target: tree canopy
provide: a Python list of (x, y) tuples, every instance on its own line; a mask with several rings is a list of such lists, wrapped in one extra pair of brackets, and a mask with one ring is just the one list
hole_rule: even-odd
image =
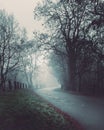
[[(47, 43), (45, 41), (44, 44), (45, 46), (50, 48), (54, 50), (54, 53), (59, 54), (63, 57), (63, 54), (66, 58), (68, 67), (67, 70), (69, 74), (68, 79), (69, 82), (67, 88), (70, 89), (76, 89), (78, 88), (74, 86), (79, 86), (80, 88), (82, 83), (85, 87), (84, 83), (88, 81), (88, 79), (91, 84), (87, 86), (94, 86), (95, 89), (95, 82), (91, 83), (89, 76), (88, 78), (89, 73), (92, 73), (92, 78), (93, 78), (97, 79), (97, 83), (99, 82), (97, 77), (95, 76), (94, 78), (95, 72), (98, 76), (98, 72), (100, 73), (101, 70), (97, 68), (97, 65), (103, 68), (104, 67), (102, 63), (104, 62), (104, 32), (104, 2), (99, 0), (83, 0), (85, 1), (79, 0), (71, 0), (65, 1), (63, 0), (55, 2), (51, 0), (44, 0), (44, 2), (38, 5), (34, 10), (34, 14), (35, 18), (44, 18), (44, 22), (45, 26), (47, 26), (50, 31), (49, 35), (50, 39)], [(102, 78), (102, 83), (104, 82)], [(79, 83), (80, 85), (77, 84)]]

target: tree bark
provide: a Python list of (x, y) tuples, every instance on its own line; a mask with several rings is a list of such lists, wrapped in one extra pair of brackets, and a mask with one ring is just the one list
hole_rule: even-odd
[(75, 77), (75, 72), (76, 68), (75, 59), (72, 55), (72, 57), (70, 56), (68, 65), (69, 69), (68, 67), (69, 75), (69, 90), (74, 90), (75, 89), (75, 85), (74, 87), (75, 83), (74, 85)]

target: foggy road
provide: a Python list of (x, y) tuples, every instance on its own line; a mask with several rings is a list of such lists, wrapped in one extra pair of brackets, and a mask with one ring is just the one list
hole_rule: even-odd
[(35, 90), (35, 92), (54, 105), (59, 108), (63, 111), (67, 113), (79, 122), (85, 129), (86, 130), (104, 130), (104, 99), (97, 98), (84, 96), (77, 95), (69, 93), (63, 92), (64, 91), (59, 91), (59, 87), (58, 89), (54, 88), (50, 89), (49, 88), (45, 88), (43, 89), (39, 89)]

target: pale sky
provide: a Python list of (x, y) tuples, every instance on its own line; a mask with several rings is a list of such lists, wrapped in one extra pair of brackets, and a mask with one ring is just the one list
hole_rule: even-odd
[(11, 14), (12, 13), (22, 27), (25, 27), (27, 29), (28, 35), (30, 39), (33, 38), (33, 32), (34, 30), (38, 30), (40, 28), (41, 24), (38, 23), (40, 22), (35, 22), (34, 17), (33, 10), (34, 12), (34, 7), (36, 6), (37, 2), (41, 1), (43, 0), (0, 0), (0, 9), (5, 9), (6, 11), (7, 12)]

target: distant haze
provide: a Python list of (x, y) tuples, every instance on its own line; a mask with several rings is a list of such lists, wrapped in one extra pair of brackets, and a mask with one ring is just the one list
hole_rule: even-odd
[(28, 37), (31, 38), (33, 38), (33, 31), (38, 29), (41, 28), (41, 24), (39, 22), (35, 22), (34, 19), (34, 12), (33, 14), (34, 9), (37, 4), (37, 2), (41, 1), (43, 0), (0, 0), (0, 9), (5, 9), (6, 11), (7, 12), (11, 14), (12, 13), (20, 24), (21, 26), (26, 28), (28, 33)]
[[(51, 67), (50, 67), (46, 64), (43, 63), (40, 67), (40, 73), (38, 75), (37, 81), (39, 86), (43, 88), (44, 86), (45, 88), (48, 87), (49, 88), (60, 87), (60, 83), (59, 85), (58, 81), (54, 75), (52, 75), (51, 71)], [(33, 81), (37, 80), (35, 79), (37, 78), (33, 77)]]

